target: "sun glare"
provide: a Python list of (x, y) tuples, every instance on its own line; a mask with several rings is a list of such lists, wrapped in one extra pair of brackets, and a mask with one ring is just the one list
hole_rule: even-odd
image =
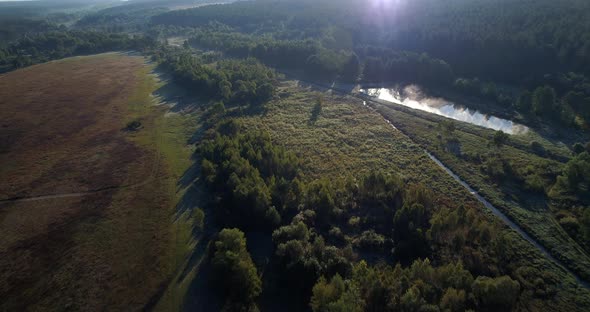
[(401, 0), (370, 0), (375, 7), (388, 8), (393, 7), (398, 5), (403, 1)]

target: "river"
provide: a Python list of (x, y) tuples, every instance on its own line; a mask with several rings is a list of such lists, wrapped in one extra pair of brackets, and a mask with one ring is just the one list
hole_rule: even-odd
[(513, 121), (482, 113), (476, 110), (470, 109), (446, 100), (442, 98), (430, 97), (424, 94), (418, 86), (410, 85), (403, 88), (372, 88), (360, 89), (360, 92), (387, 102), (393, 103), (405, 106), (410, 108), (424, 111), (456, 120), (495, 130), (499, 130), (509, 134), (520, 134), (527, 131), (527, 127), (513, 122)]

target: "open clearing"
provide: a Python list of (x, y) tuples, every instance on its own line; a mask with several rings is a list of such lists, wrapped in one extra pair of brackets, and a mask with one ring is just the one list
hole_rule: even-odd
[(127, 97), (137, 85), (136, 73), (142, 66), (142, 59), (107, 56), (91, 58), (82, 58), (36, 66), (15, 72), (0, 78), (0, 102), (3, 112), (1, 136), (2, 148), (1, 160), (2, 164), (0, 188), (0, 199), (61, 193), (86, 191), (121, 184), (142, 178), (143, 174), (128, 175), (127, 168), (130, 163), (144, 162), (144, 171), (149, 172), (150, 159), (134, 144), (125, 138), (126, 134), (120, 130), (125, 126)]
[[(0, 107), (2, 111), (0, 126), (0, 244), (0, 297), (4, 299), (0, 310), (7, 311), (67, 309), (78, 310), (137, 310), (143, 308), (172, 275), (179, 251), (177, 239), (189, 236), (171, 221), (176, 201), (182, 191), (177, 188), (176, 182), (190, 163), (190, 150), (186, 146), (186, 133), (176, 128), (187, 125), (187, 117), (164, 118), (165, 108), (154, 106), (151, 95), (159, 86), (142, 58), (111, 53), (94, 56), (73, 58), (30, 67), (0, 77)], [(141, 127), (132, 132), (123, 129), (133, 120), (141, 121)]]

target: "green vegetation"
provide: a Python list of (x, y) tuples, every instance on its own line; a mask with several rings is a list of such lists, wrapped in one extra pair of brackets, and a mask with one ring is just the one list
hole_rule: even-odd
[(132, 37), (126, 34), (104, 33), (89, 31), (55, 31), (25, 37), (18, 40), (4, 48), (0, 48), (0, 71), (7, 71), (28, 66), (34, 64), (76, 55), (81, 55), (114, 51), (119, 50), (142, 50), (153, 43), (149, 38), (141, 37)]
[(273, 229), (281, 223), (281, 214), (293, 214), (293, 210), (297, 209), (298, 203), (293, 201), (299, 194), (292, 194), (291, 188), (298, 189), (297, 171), (299, 162), (295, 155), (282, 148), (273, 145), (268, 134), (256, 132), (241, 134), (238, 125), (231, 121), (218, 125), (218, 133), (212, 134), (213, 138), (202, 142), (199, 149), (200, 154), (203, 158), (202, 165), (202, 174), (217, 203), (216, 208), (221, 223), (248, 229)]
[(237, 229), (223, 229), (219, 234), (217, 239), (214, 244), (214, 251), (211, 259), (214, 273), (213, 283), (217, 284), (221, 292), (226, 296), (226, 301), (223, 309), (227, 311), (252, 311), (255, 307), (255, 300), (261, 292), (261, 281), (257, 274), (256, 268), (246, 248), (246, 240), (243, 233)]
[(392, 311), (425, 311), (437, 310), (463, 311), (467, 309), (477, 309), (483, 311), (508, 310), (513, 307), (518, 297), (520, 289), (520, 284), (506, 275), (497, 278), (479, 277), (475, 281), (470, 272), (464, 269), (461, 264), (450, 264), (440, 267), (433, 267), (428, 259), (414, 261), (410, 267), (404, 268), (398, 265), (394, 267), (385, 266), (371, 267), (363, 261), (355, 265), (350, 279), (343, 280), (339, 275), (335, 275), (328, 283), (324, 277), (320, 278), (313, 288), (313, 295), (311, 299), (311, 306), (313, 311), (371, 311), (375, 310)]
[[(276, 94), (281, 98), (268, 102), (265, 116), (245, 116), (238, 119), (244, 130), (266, 129), (275, 142), (282, 142), (286, 148), (296, 148), (302, 161), (301, 169), (305, 192), (300, 211), (291, 221), (275, 230), (273, 234), (279, 266), (273, 273), (267, 271), (267, 282), (277, 286), (262, 289), (262, 302), (266, 302), (266, 298), (280, 295), (279, 288), (296, 285), (301, 292), (289, 291), (289, 298), (297, 303), (313, 297), (313, 287), (323, 275), (326, 279), (319, 285), (326, 285), (339, 275), (345, 286), (329, 286), (327, 290), (317, 290), (332, 299), (312, 300), (312, 304), (329, 305), (355, 302), (368, 301), (367, 297), (358, 297), (350, 281), (357, 259), (373, 259), (370, 255), (378, 254), (377, 259), (389, 259), (409, 266), (419, 258), (427, 257), (442, 265), (461, 262), (466, 270), (476, 279), (481, 276), (477, 300), (465, 295), (465, 305), (480, 309), (493, 309), (509, 303), (516, 310), (526, 307), (532, 309), (560, 309), (560, 300), (572, 294), (564, 288), (576, 284), (571, 280), (562, 284), (554, 278), (563, 273), (537, 256), (532, 246), (488, 219), (484, 208), (473, 202), (472, 197), (440, 171), (409, 139), (383, 122), (377, 122), (379, 115), (364, 108), (353, 98), (323, 95), (322, 114), (313, 125), (307, 122), (317, 102), (318, 95), (283, 83)], [(460, 290), (440, 289), (438, 297), (426, 297), (429, 304), (446, 306), (461, 300)], [(426, 248), (420, 255), (419, 249), (403, 249), (404, 242), (411, 241), (423, 243)], [(584, 295), (573, 295), (571, 308), (586, 306)], [(498, 300), (498, 285), (503, 285), (500, 289), (518, 295), (515, 302), (511, 296)], [(383, 171), (393, 170), (396, 174), (373, 174), (366, 168), (377, 168)], [(424, 189), (419, 184), (428, 185), (433, 194), (423, 198)], [(461, 133), (461, 127), (450, 124), (452, 134)], [(421, 205), (404, 204), (405, 200), (420, 201)], [(466, 294), (473, 291), (471, 282)], [(520, 284), (518, 289), (506, 287)], [(432, 196), (432, 205), (427, 199)], [(423, 210), (419, 206), (431, 207)], [(446, 292), (450, 293), (442, 300)]]
[[(355, 1), (279, 1), (261, 0), (222, 6), (215, 6), (165, 13), (153, 18), (153, 23), (189, 27), (204, 27), (216, 22), (245, 33), (260, 33), (286, 38), (319, 38), (325, 46), (335, 50), (356, 48), (363, 45), (385, 45), (411, 51), (418, 50), (446, 60), (464, 76), (477, 76), (507, 81), (528, 77), (561, 67), (572, 70), (587, 70), (589, 64), (583, 56), (588, 47), (587, 22), (582, 22), (590, 7), (586, 2), (575, 0), (557, 3), (547, 0), (538, 1), (534, 3), (503, 0), (494, 2), (480, 0), (474, 1), (454, 0), (443, 3), (431, 0), (424, 0), (393, 4), (372, 4)], [(510, 14), (500, 14), (506, 7), (510, 7)]]
[[(438, 158), (495, 206), (504, 211), (509, 217), (517, 222), (552, 252), (557, 257), (584, 276), (590, 276), (586, 266), (580, 263), (590, 263), (590, 260), (581, 246), (586, 248), (587, 244), (578, 234), (571, 236), (560, 225), (562, 217), (581, 217), (580, 210), (573, 207), (586, 204), (582, 201), (569, 201), (570, 206), (555, 201), (561, 196), (566, 199), (570, 187), (564, 178), (557, 178), (568, 166), (561, 163), (562, 159), (569, 157), (570, 152), (565, 146), (548, 142), (540, 143), (541, 139), (532, 129), (526, 134), (509, 136), (505, 134), (467, 124), (448, 121), (441, 117), (392, 105), (378, 105), (378, 110), (402, 131)], [(580, 174), (585, 166), (578, 161), (573, 161), (572, 169), (573, 175)], [(451, 122), (454, 126), (444, 126)], [(487, 145), (481, 143), (488, 141)], [(551, 205), (548, 210), (547, 203)], [(437, 124), (442, 126), (437, 129)]]
[[(42, 192), (48, 181), (80, 181), (84, 191), (112, 185), (126, 185), (105, 196), (96, 194), (78, 210), (91, 212), (72, 227), (56, 228), (43, 240), (57, 244), (51, 252), (14, 247), (0, 263), (0, 268), (10, 268), (12, 257), (23, 262), (24, 279), (8, 269), (0, 293), (11, 299), (0, 304), (4, 308), (66, 307), (174, 310), (272, 311), (284, 308), (318, 311), (586, 311), (590, 305), (590, 291), (535, 247), (506, 226), (470, 193), (432, 162), (425, 150), (433, 154), (585, 281), (590, 280), (590, 145), (587, 129), (590, 122), (590, 22), (590, 5), (582, 0), (551, 1), (473, 0), (360, 1), (352, 0), (259, 0), (200, 6), (211, 1), (161, 0), (102, 6), (91, 11), (62, 11), (61, 15), (20, 12), (10, 19), (0, 17), (0, 71), (4, 72), (60, 58), (115, 50), (143, 54), (153, 65), (100, 70), (108, 81), (96, 80), (96, 88), (112, 90), (107, 97), (72, 102), (104, 111), (61, 113), (52, 101), (45, 108), (72, 122), (71, 131), (87, 144), (76, 158), (85, 162), (70, 170), (72, 148), (51, 152), (64, 158), (39, 160), (32, 168), (52, 168), (52, 173), (7, 181), (11, 191), (30, 179), (35, 192)], [(357, 95), (339, 95), (284, 76), (331, 84), (345, 90), (358, 90), (357, 83), (382, 87), (386, 84), (419, 84), (433, 93), (530, 126), (513, 136), (379, 101), (364, 105)], [(8, 125), (0, 156), (14, 147), (23, 130), (8, 128), (46, 115), (36, 114)], [(60, 210), (33, 226), (40, 234), (79, 206), (70, 201)], [(61, 263), (51, 277), (36, 278), (44, 264)], [(0, 173), (10, 172), (27, 157), (11, 157)], [(118, 139), (107, 152), (85, 153), (113, 138)], [(16, 230), (16, 208), (0, 214)], [(152, 106), (151, 92), (171, 105)], [(90, 270), (77, 281), (79, 265), (87, 262)], [(77, 178), (76, 173), (92, 169), (93, 178)], [(155, 84), (151, 70), (170, 80)], [(27, 89), (22, 101), (28, 103), (37, 90)], [(111, 97), (125, 104), (121, 107), (108, 104)], [(128, 172), (140, 172), (139, 179), (128, 179)], [(10, 235), (0, 241), (13, 247)], [(115, 144), (126, 144), (128, 150), (120, 151)], [(73, 88), (67, 92), (87, 99)], [(65, 130), (50, 137), (63, 138)]]
[(139, 130), (142, 125), (140, 121), (138, 120), (134, 120), (126, 124), (125, 130), (130, 131), (135, 131)]
[[(216, 49), (237, 57), (255, 57), (267, 64), (284, 70), (301, 72), (313, 80), (361, 81), (366, 83), (403, 82), (445, 88), (453, 84), (457, 92), (490, 100), (512, 110), (516, 109), (526, 115), (527, 122), (556, 121), (565, 126), (582, 126), (590, 121), (587, 104), (590, 93), (588, 77), (590, 65), (583, 56), (590, 46), (590, 39), (585, 34), (589, 23), (576, 21), (574, 16), (582, 17), (590, 13), (590, 6), (582, 0), (571, 0), (558, 3), (548, 0), (526, 3), (503, 0), (496, 1), (482, 0), (473, 1), (457, 0), (448, 1), (443, 4), (430, 0), (424, 0), (392, 4), (369, 5), (363, 2), (326, 0), (282, 1), (261, 0), (167, 12), (153, 17), (151, 33), (159, 37), (168, 34), (182, 34), (188, 37), (191, 44), (201, 48)], [(576, 41), (566, 34), (579, 34)], [(511, 14), (502, 14), (502, 8), (507, 8)]]
[(241, 60), (223, 60), (213, 64), (207, 64), (202, 60), (181, 49), (173, 49), (161, 48), (151, 52), (152, 59), (171, 72), (177, 82), (190, 90), (196, 95), (210, 99), (215, 99), (229, 104), (250, 105), (257, 106), (271, 99), (274, 95), (275, 75), (274, 71), (262, 65), (253, 59)]
[(0, 46), (4, 46), (8, 43), (12, 41), (20, 38), (24, 34), (29, 33), (39, 33), (51, 31), (57, 31), (59, 27), (54, 24), (42, 19), (18, 18), (0, 18)]

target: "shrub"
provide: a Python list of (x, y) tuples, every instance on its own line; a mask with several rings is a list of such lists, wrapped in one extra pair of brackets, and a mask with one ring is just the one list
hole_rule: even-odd
[(139, 130), (142, 126), (142, 123), (138, 120), (134, 120), (128, 123), (127, 124), (125, 128), (126, 131), (135, 131)]

